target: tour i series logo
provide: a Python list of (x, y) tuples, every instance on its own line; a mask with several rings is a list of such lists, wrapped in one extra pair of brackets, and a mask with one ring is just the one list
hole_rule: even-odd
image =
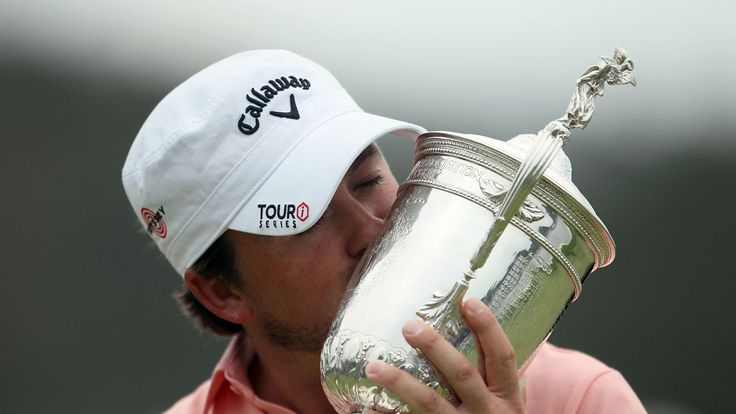
[(309, 206), (304, 201), (299, 204), (258, 204), (259, 214), (259, 228), (273, 229), (284, 228), (292, 228), (296, 229), (298, 222), (303, 222), (309, 218)]
[(163, 221), (163, 217), (165, 213), (163, 206), (162, 206), (155, 212), (145, 207), (140, 209), (143, 220), (146, 224), (146, 229), (149, 234), (155, 234), (162, 239), (166, 238), (167, 232), (167, 228), (165, 222)]
[[(290, 88), (300, 88), (304, 90), (309, 90), (311, 84), (306, 78), (298, 78), (294, 76), (281, 76), (281, 77), (270, 80), (258, 89), (252, 88), (246, 98), (249, 104), (241, 115), (238, 122), (238, 127), (241, 132), (246, 135), (250, 135), (254, 133), (259, 129), (260, 123), (259, 119), (263, 111), (272, 99), (277, 96), (280, 92)], [(298, 120), (300, 117), (293, 92), (290, 96), (290, 108), (288, 112), (269, 111), (269, 114), (276, 117)]]

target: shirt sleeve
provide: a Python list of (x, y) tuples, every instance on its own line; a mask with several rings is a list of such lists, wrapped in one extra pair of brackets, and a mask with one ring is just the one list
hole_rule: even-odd
[(589, 386), (585, 392), (580, 402), (577, 412), (581, 414), (593, 413), (604, 414), (615, 414), (642, 413), (646, 414), (646, 410), (633, 390), (621, 374), (618, 371), (612, 370), (598, 376)]

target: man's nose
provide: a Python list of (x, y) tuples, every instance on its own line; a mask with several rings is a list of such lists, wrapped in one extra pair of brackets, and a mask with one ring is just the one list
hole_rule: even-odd
[(351, 231), (347, 243), (347, 252), (349, 256), (359, 258), (363, 255), (369, 243), (376, 237), (384, 222), (384, 217), (372, 208), (356, 201), (351, 207), (351, 211), (349, 215), (351, 219), (350, 227)]

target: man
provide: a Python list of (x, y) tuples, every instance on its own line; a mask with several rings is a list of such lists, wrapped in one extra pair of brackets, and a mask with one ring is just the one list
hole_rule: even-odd
[[(169, 410), (173, 413), (325, 413), (333, 411), (322, 392), (319, 377), (319, 352), (353, 271), (371, 239), (375, 237), (395, 197), (398, 185), (373, 141), (388, 132), (413, 138), (425, 130), (418, 126), (364, 113), (328, 71), (314, 63), (286, 51), (251, 51), (232, 56), (197, 73), (165, 97), (147, 119), (132, 146), (122, 172), (127, 195), (141, 223), (176, 270), (183, 276), (186, 288), (180, 299), (188, 311), (205, 327), (217, 333), (235, 336), (211, 378)], [(539, 412), (608, 411), (622, 412), (643, 411), (638, 400), (619, 373), (580, 353), (544, 346), (526, 375), (526, 399), (514, 366), (513, 349), (487, 307), (472, 298), (463, 305), (464, 317), (477, 336), (484, 357), (478, 371), (430, 327), (418, 321), (408, 321), (402, 330), (408, 342), (426, 354), (459, 394), (464, 412)], [(435, 393), (404, 372), (376, 361), (368, 364), (365, 371), (371, 380), (392, 390), (418, 412), (460, 412)]]

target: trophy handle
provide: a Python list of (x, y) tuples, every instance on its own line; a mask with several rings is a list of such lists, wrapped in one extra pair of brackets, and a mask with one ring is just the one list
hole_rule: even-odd
[[(460, 307), (471, 280), (475, 279), (475, 271), (484, 266), (493, 249), (511, 220), (522, 208), (528, 195), (541, 178), (563, 146), (569, 142), (571, 128), (586, 128), (595, 109), (595, 98), (603, 95), (605, 84), (614, 85), (637, 84), (631, 72), (635, 66), (622, 48), (616, 48), (612, 58), (602, 57), (599, 63), (587, 69), (576, 82), (576, 88), (564, 116), (549, 123), (537, 134), (530, 152), (521, 164), (495, 215), (495, 219), (485, 239), (471, 260), (469, 269), (464, 272), (464, 276), (459, 280), (444, 294), (435, 294), (416, 314), (449, 340), (458, 336), (463, 323)], [(579, 296), (582, 286), (580, 280), (576, 276), (573, 302)]]

